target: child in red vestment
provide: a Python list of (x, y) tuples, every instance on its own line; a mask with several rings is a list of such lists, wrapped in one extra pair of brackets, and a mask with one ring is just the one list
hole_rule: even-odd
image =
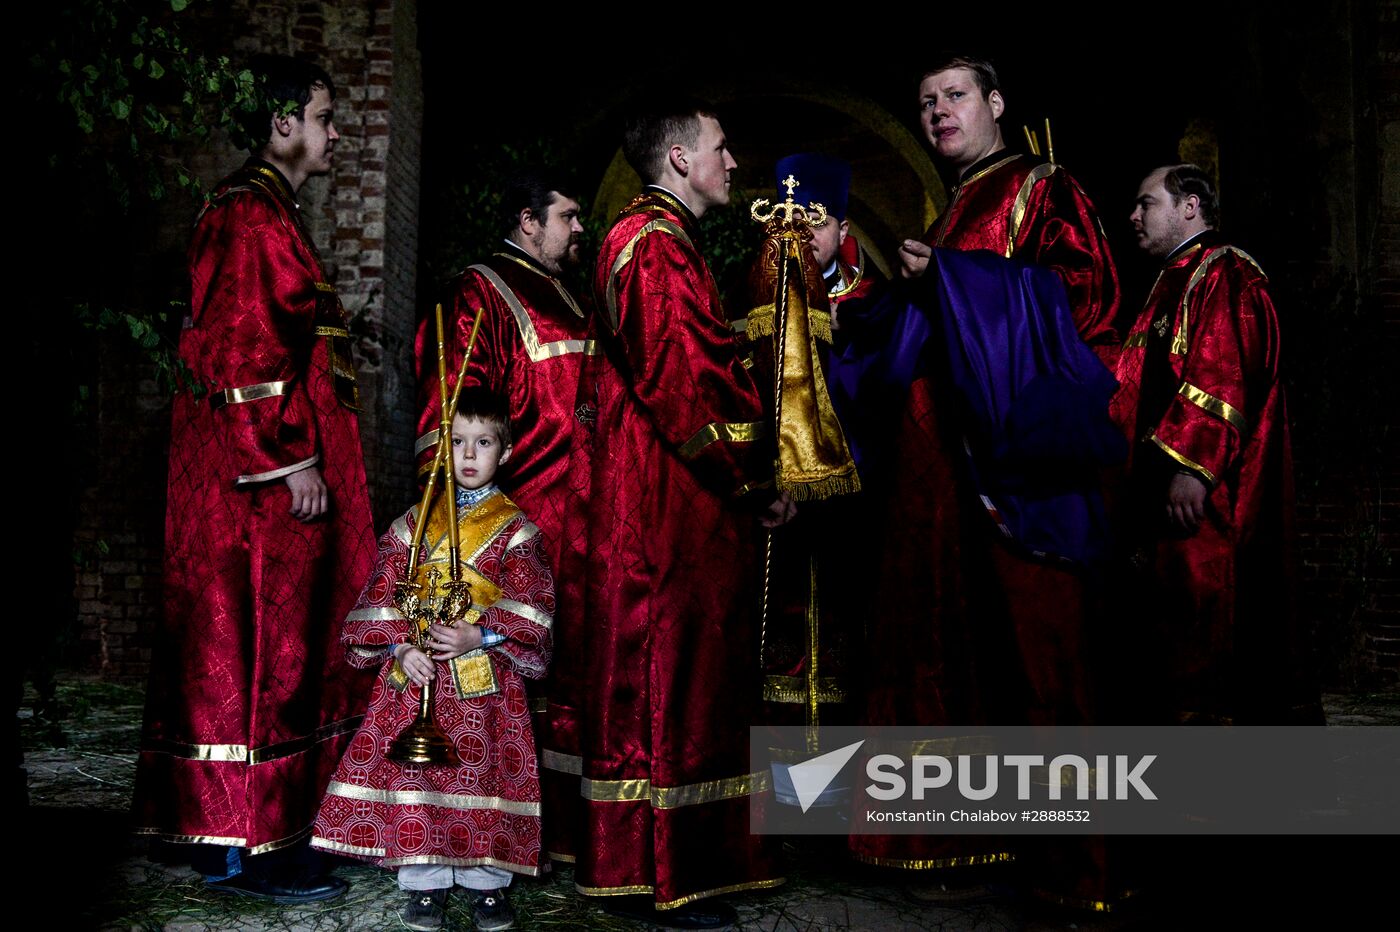
[[(505, 892), (513, 873), (537, 875), (540, 861), (540, 798), (536, 754), (523, 678), (543, 678), (550, 656), (554, 587), (536, 526), (493, 484), (496, 469), (510, 458), (511, 442), (507, 409), (499, 398), (464, 389), (451, 427), (462, 572), (472, 601), (463, 624), (428, 626), (425, 650), (414, 646), (414, 624), (394, 604), (395, 587), (404, 577), (419, 510), (416, 506), (395, 522), (380, 540), (376, 565), (341, 634), (353, 666), (381, 666), (366, 716), (329, 785), (314, 828), (312, 846), (397, 867), (399, 884), (410, 896), (400, 915), (409, 929), (441, 929), (448, 892), (454, 884), (472, 890), (478, 929), (508, 929), (515, 918)], [(436, 724), (454, 745), (460, 763), (451, 766), (398, 764), (385, 757), (394, 739), (416, 717), (422, 685), (435, 680), (433, 710)], [(433, 506), (420, 553), (419, 580), (433, 569), (448, 577), (447, 511), (441, 500)]]

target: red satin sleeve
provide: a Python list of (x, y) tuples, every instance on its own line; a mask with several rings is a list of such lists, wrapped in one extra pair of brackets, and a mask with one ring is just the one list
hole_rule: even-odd
[[(522, 518), (501, 533), (497, 541), (477, 561), (478, 569), (489, 578), (497, 581), (501, 591), (500, 598), (483, 612), (477, 623), (484, 628), (505, 636), (506, 640), (492, 648), (497, 657), (510, 663), (524, 678), (543, 679), (548, 668), (552, 650), (551, 630), (555, 606), (554, 582), (545, 559), (545, 552), (537, 529)], [(509, 540), (518, 535), (523, 536), (531, 531), (535, 532), (512, 547)]]
[(304, 379), (315, 338), (318, 276), (314, 259), (306, 254), (296, 231), (266, 197), (254, 192), (235, 192), (206, 211), (196, 229), (191, 247), (194, 306), (192, 338), (184, 341), (186, 362), (202, 385), (215, 392), (281, 382), (280, 392), (220, 407), (214, 418), (228, 466), (228, 482), (255, 482), (278, 477), (316, 457), (319, 452), (315, 416)]
[(358, 668), (378, 667), (389, 659), (385, 651), (387, 646), (410, 641), (412, 636), (411, 623), (394, 605), (393, 598), (396, 584), (402, 580), (406, 569), (412, 530), (405, 518), (401, 517), (379, 538), (374, 567), (361, 590), (359, 598), (342, 625), (341, 642), (345, 648), (348, 662)]
[(616, 295), (617, 363), (636, 398), (654, 424), (658, 435), (707, 482), (727, 492), (738, 491), (761, 470), (754, 459), (760, 444), (762, 408), (753, 381), (742, 364), (737, 342), (723, 315), (714, 283), (693, 246), (674, 234), (658, 231), (635, 237), (631, 257), (612, 272), (611, 293)]
[[(1276, 311), (1259, 278), (1235, 273), (1234, 268), (1220, 268), (1200, 283), (1189, 308), (1186, 324), (1188, 347), (1182, 370), (1182, 384), (1153, 433), (1153, 441), (1181, 465), (1200, 475), (1213, 486), (1235, 465), (1263, 410), (1277, 379), (1279, 337)], [(1220, 265), (1232, 267), (1236, 260), (1227, 257)]]
[(1112, 359), (1120, 342), (1114, 326), (1121, 302), (1118, 276), (1108, 243), (1093, 205), (1078, 183), (1063, 170), (1056, 170), (1036, 184), (1030, 193), (1025, 213), (1025, 222), (1018, 231), (1015, 253), (1017, 258), (1054, 269), (1064, 282), (1077, 329), (1083, 339), (1112, 369)]

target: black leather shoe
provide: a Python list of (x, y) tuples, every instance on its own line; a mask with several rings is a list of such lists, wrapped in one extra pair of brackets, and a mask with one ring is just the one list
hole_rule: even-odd
[(207, 889), (217, 892), (227, 893), (280, 904), (293, 904), (315, 902), (333, 899), (343, 895), (348, 889), (349, 885), (346, 881), (327, 875), (291, 877), (269, 876), (246, 871), (231, 878), (206, 884)]
[(737, 922), (737, 912), (733, 907), (723, 902), (712, 900), (696, 901), (674, 909), (657, 910), (651, 900), (638, 897), (608, 898), (599, 905), (606, 913), (664, 928), (685, 929), (720, 929), (729, 927)]

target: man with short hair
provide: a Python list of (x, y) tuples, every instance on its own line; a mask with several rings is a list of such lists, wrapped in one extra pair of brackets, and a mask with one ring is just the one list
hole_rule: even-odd
[(329, 173), (338, 136), (333, 120), (334, 83), (321, 68), (292, 58), (267, 56), (252, 61), (264, 106), (248, 118), (253, 157), (216, 187), (197, 220), (189, 255), (192, 296), (179, 347), (193, 382), (174, 399), (168, 494), (164, 629), (157, 642), (138, 768), (135, 808), (138, 832), (173, 842), (198, 843), (191, 856), (214, 890), (287, 903), (325, 899), (343, 893), (347, 885), (298, 860), (329, 777), (360, 720), (363, 678), (347, 665), (337, 644), (339, 627), (372, 565), (374, 542), (357, 421), (358, 399), (345, 314), (297, 209), (296, 194), (308, 177)]
[[(510, 418), (518, 439), (516, 455), (498, 477), (503, 489), (541, 528), (546, 561), (556, 581), (557, 604), (553, 634), (562, 656), (576, 657), (582, 649), (582, 552), (586, 530), (576, 516), (587, 496), (588, 474), (569, 465), (579, 419), (575, 401), (584, 360), (597, 351), (585, 308), (570, 291), (562, 276), (578, 263), (581, 235), (580, 206), (568, 182), (542, 169), (526, 169), (509, 178), (502, 193), (500, 215), (503, 244), (494, 254), (464, 270), (452, 283), (445, 301), (445, 357), (451, 393), (476, 320), (482, 321), (465, 382), (508, 399)], [(431, 316), (420, 325), (415, 346), (420, 405), (418, 451), (421, 472), (432, 466), (441, 421), (435, 320)], [(577, 663), (557, 664), (545, 688), (531, 696), (535, 712), (543, 712), (545, 695), (558, 706), (553, 732), (538, 715), (539, 747), (577, 754)], [(547, 770), (543, 776), (545, 850), (549, 855), (573, 856), (571, 814), (578, 791), (578, 777)]]
[(1141, 249), (1163, 262), (1161, 272), (1126, 340), (1116, 374), (1122, 384), (1113, 411), (1134, 443), (1126, 526), (1130, 556), (1139, 575), (1131, 588), (1149, 632), (1136, 655), (1157, 668), (1148, 690), (1135, 680), (1134, 694), (1147, 698), (1154, 719), (1190, 724), (1320, 724), (1316, 693), (1305, 668), (1305, 643), (1293, 608), (1291, 459), (1284, 393), (1279, 377), (1280, 333), (1265, 275), (1253, 259), (1217, 232), (1218, 202), (1212, 178), (1193, 164), (1159, 167), (1142, 181), (1131, 218)]
[[(624, 154), (648, 187), (624, 209), (601, 245), (594, 281), (598, 305), (595, 327), (603, 352), (588, 361), (579, 400), (597, 419), (591, 438), (592, 492), (586, 512), (589, 533), (585, 608), (588, 630), (581, 655), (565, 659), (586, 676), (578, 757), (546, 753), (545, 766), (582, 775), (582, 810), (574, 880), (585, 894), (619, 898), (603, 903), (653, 923), (695, 928), (734, 922), (734, 909), (703, 897), (779, 884), (766, 843), (749, 829), (749, 796), (767, 790), (767, 773), (750, 773), (746, 728), (759, 720), (756, 645), (757, 574), (760, 564), (758, 516), (771, 497), (744, 494), (771, 474), (771, 456), (762, 444), (762, 406), (720, 303), (717, 287), (696, 244), (698, 218), (729, 201), (730, 172), (736, 167), (721, 125), (710, 108), (691, 101), (670, 101), (637, 110), (626, 123)], [(782, 520), (785, 508), (775, 502), (768, 520)]]
[(1114, 326), (1120, 300), (1117, 273), (1097, 212), (1077, 182), (1060, 165), (1007, 150), (999, 121), (1006, 106), (995, 67), (987, 60), (965, 55), (948, 55), (937, 61), (925, 74), (919, 86), (920, 122), (939, 166), (956, 174), (949, 205), (921, 240), (906, 240), (899, 251), (905, 277), (919, 277), (927, 267), (931, 247), (983, 250), (1054, 269), (1065, 284), (1079, 335), (1107, 362), (1111, 362), (1117, 342)]
[[(578, 264), (581, 235), (580, 206), (566, 181), (532, 168), (518, 173), (507, 182), (501, 201), (502, 248), (457, 276), (444, 303), (446, 365), (451, 393), (477, 317), (482, 321), (465, 382), (467, 387), (483, 387), (510, 400), (510, 417), (522, 451), (501, 474), (500, 481), (509, 496), (544, 529), (551, 572), (561, 574), (563, 515), (572, 503), (567, 467), (575, 420), (575, 399), (582, 360), (597, 350), (588, 336), (588, 314), (563, 281), (564, 272)], [(419, 436), (416, 446), (421, 472), (432, 466), (440, 423), (436, 323), (431, 315), (420, 326), (414, 346), (419, 390)]]
[[(1060, 375), (1077, 366), (1078, 387), (1112, 385), (1103, 364), (1116, 352), (1117, 273), (1095, 210), (1078, 184), (1059, 165), (1008, 151), (998, 122), (1007, 106), (992, 63), (966, 55), (948, 55), (927, 68), (919, 87), (920, 121), (938, 164), (956, 176), (949, 204), (921, 241), (907, 239), (900, 248), (903, 277), (923, 278), (936, 248), (992, 254), (1055, 271), (1068, 299), (1069, 322), (1045, 315), (1054, 300), (1030, 311), (1023, 326), (994, 322), (986, 310), (998, 300), (955, 280), (969, 315), (942, 314), (941, 321), (984, 319), (956, 336), (970, 345), (944, 349), (941, 363), (912, 380), (902, 404), (880, 587), (868, 649), (873, 662), (868, 712), (872, 723), (945, 725), (1082, 723), (1092, 716), (1085, 659), (1086, 600), (1083, 569), (1106, 548), (1107, 529), (1098, 482), (1099, 453), (1067, 448), (1044, 457), (1011, 457), (980, 433), (948, 358), (970, 353), (992, 359), (991, 378), (1007, 379), (1036, 360), (1055, 359), (1049, 372)], [(856, 857), (880, 865), (919, 870), (978, 867), (1016, 859), (1007, 839), (985, 836), (852, 836)], [(1042, 391), (1071, 419), (1082, 416), (1109, 432), (1106, 389), (1098, 388), (1077, 412), (1069, 391), (1051, 396), (1054, 378), (1004, 388), (1027, 400)], [(1042, 545), (1048, 528), (1077, 546), (1058, 552)], [(1073, 344), (1075, 330), (1092, 354)]]

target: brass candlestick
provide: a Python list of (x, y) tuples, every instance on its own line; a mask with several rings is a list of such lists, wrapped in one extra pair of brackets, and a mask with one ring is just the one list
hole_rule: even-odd
[[(416, 628), (415, 647), (425, 651), (428, 626), (435, 623), (450, 626), (456, 624), (465, 614), (470, 605), (467, 583), (460, 580), (443, 580), (437, 567), (429, 567), (422, 579), (405, 580), (396, 587), (395, 604)], [(419, 709), (413, 722), (396, 737), (386, 756), (391, 761), (424, 765), (457, 765), (459, 759), (451, 742), (435, 723), (432, 712), (435, 678), (430, 680), (422, 687)]]
[[(453, 393), (448, 395), (442, 306), (436, 308), (441, 419), (438, 447), (421, 501), (404, 579), (395, 586), (394, 604), (415, 628), (414, 646), (426, 652), (427, 628), (434, 623), (452, 627), (461, 621), (472, 604), (467, 584), (461, 577), (451, 425), (481, 321), (481, 310), (477, 313)], [(396, 763), (451, 766), (460, 762), (454, 747), (432, 717), (435, 678), (428, 681), (421, 690), (419, 709), (413, 721), (396, 737), (386, 756)], [(437, 504), (446, 509), (449, 544), (449, 578), (443, 582), (441, 571), (432, 565), (422, 574), (418, 565), (421, 546), (434, 502), (434, 493), (441, 474), (444, 488)]]

